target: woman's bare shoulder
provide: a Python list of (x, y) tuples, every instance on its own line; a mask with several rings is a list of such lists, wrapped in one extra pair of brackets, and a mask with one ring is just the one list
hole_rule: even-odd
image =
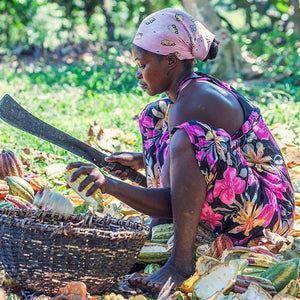
[[(170, 114), (170, 119), (169, 126), (172, 128), (190, 120), (196, 120), (203, 123), (217, 127), (227, 128), (230, 132), (232, 126), (231, 122), (232, 118), (236, 117), (236, 114), (240, 115), (241, 123), (243, 118), (243, 111), (234, 96), (224, 89), (215, 85), (205, 81), (194, 82), (185, 87), (179, 94)], [(235, 125), (232, 127), (236, 128), (239, 125)]]

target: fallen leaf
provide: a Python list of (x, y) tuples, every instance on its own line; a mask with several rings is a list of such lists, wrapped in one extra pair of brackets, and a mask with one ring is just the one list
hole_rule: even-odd
[(277, 124), (279, 123), (269, 126), (270, 131), (275, 138), (277, 142), (278, 140), (282, 143), (287, 144), (293, 144), (294, 138), (295, 140), (295, 135), (288, 125), (282, 124)]
[(103, 135), (103, 130), (101, 128), (96, 122), (95, 120), (94, 123), (90, 126), (88, 134), (88, 136), (94, 137), (92, 136), (99, 138), (102, 133)]
[(290, 148), (284, 156), (285, 161), (287, 166), (290, 168), (291, 168), (300, 164), (300, 147), (292, 147), (294, 148)]
[(82, 282), (76, 281), (74, 281), (69, 283), (63, 288), (61, 288), (59, 292), (61, 294), (57, 297), (61, 296), (64, 298), (62, 299), (73, 300), (86, 300), (87, 298), (87, 290), (86, 285)]
[(108, 152), (112, 153), (118, 151), (121, 145), (121, 144), (120, 140), (124, 137), (124, 133), (122, 130), (113, 128), (108, 128), (110, 129), (102, 129), (101, 134), (97, 134), (97, 143), (100, 148)]

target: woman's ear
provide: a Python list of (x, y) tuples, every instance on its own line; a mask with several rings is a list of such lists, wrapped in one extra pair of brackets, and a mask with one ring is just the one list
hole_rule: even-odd
[(178, 63), (178, 59), (176, 55), (172, 53), (172, 54), (167, 55), (168, 65), (170, 70), (176, 67)]

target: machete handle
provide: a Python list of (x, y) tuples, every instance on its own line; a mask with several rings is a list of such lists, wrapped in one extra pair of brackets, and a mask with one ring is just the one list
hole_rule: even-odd
[(103, 165), (111, 171), (122, 170), (120, 171), (127, 172), (128, 174), (128, 179), (133, 182), (136, 183), (141, 186), (146, 187), (147, 187), (147, 183), (146, 178), (145, 176), (129, 167), (128, 167), (116, 162), (117, 163), (104, 163)]

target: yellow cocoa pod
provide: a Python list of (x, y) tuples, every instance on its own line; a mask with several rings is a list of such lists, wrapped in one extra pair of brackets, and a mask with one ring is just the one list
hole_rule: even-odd
[(182, 284), (179, 289), (183, 292), (186, 293), (192, 292), (192, 287), (194, 283), (198, 280), (200, 276), (199, 275), (196, 271), (195, 273), (182, 283)]
[(12, 195), (21, 197), (30, 202), (32, 202), (34, 195), (34, 191), (31, 185), (23, 178), (16, 176), (7, 176), (5, 179), (7, 182), (9, 186), (10, 194)]
[(90, 203), (92, 206), (94, 211), (102, 212), (103, 210), (103, 204), (102, 193), (100, 189), (98, 189), (90, 196), (86, 197), (86, 192), (90, 189), (93, 184), (94, 183), (90, 183), (84, 190), (79, 192), (78, 189), (79, 184), (86, 178), (86, 175), (81, 175), (75, 180), (77, 181), (71, 182), (70, 180), (72, 173), (77, 170), (73, 168), (73, 169), (69, 170), (65, 169), (65, 179), (68, 185), (78, 194), (86, 201)]

